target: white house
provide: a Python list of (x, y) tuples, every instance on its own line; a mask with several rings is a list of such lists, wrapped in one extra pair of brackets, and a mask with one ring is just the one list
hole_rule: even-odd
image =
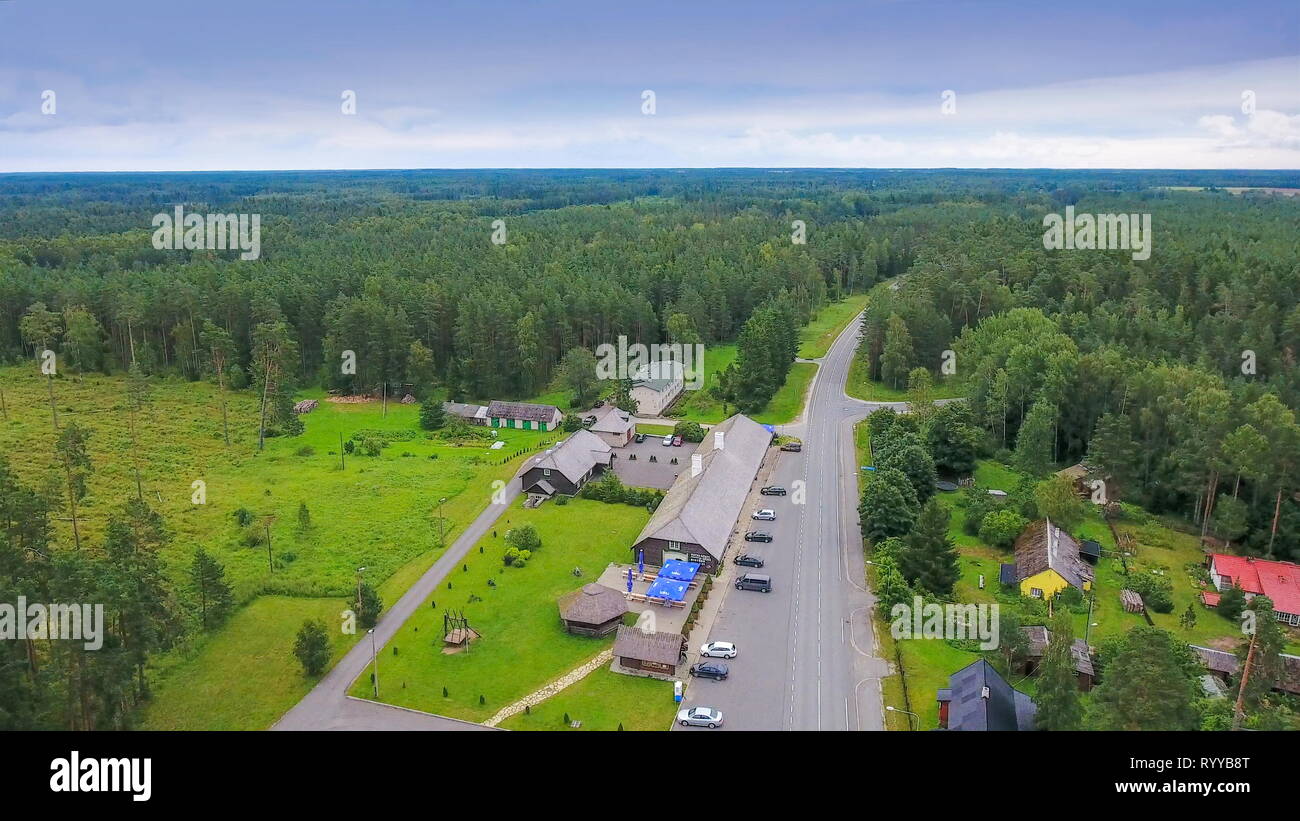
[(672, 360), (660, 360), (642, 368), (634, 378), (631, 396), (637, 403), (637, 413), (641, 416), (660, 416), (684, 390), (684, 379), (682, 363)]

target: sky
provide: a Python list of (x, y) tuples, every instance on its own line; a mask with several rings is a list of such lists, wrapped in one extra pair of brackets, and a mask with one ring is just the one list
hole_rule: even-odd
[[(817, 167), (1300, 168), (1300, 3), (1295, 0), (1018, 0), (694, 1), (690, 2), (516, 0), (229, 0), (199, 3), (146, 0), (0, 0), (0, 172), (416, 168)], [(345, 113), (345, 91), (354, 93), (355, 113)]]

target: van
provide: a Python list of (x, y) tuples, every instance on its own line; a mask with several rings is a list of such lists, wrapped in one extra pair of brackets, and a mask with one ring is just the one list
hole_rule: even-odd
[(757, 590), (766, 593), (771, 591), (772, 585), (770, 576), (762, 574), (746, 573), (738, 578), (735, 583), (736, 590)]

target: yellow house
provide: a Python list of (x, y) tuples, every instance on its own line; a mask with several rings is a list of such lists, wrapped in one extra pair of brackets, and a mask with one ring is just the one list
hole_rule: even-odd
[(1075, 539), (1045, 518), (1033, 523), (1017, 538), (1015, 545), (1015, 564), (1002, 566), (1002, 582), (1016, 584), (1022, 595), (1037, 598), (1051, 598), (1068, 586), (1073, 586), (1085, 592), (1091, 590), (1094, 577), (1093, 568), (1080, 557), (1079, 544)]

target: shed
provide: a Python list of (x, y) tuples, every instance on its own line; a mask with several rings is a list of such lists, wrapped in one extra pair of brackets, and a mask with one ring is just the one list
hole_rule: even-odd
[(561, 620), (568, 632), (579, 635), (592, 636), (603, 636), (614, 632), (620, 626), (623, 617), (628, 611), (627, 601), (623, 593), (596, 583), (591, 583), (558, 598), (557, 604)]
[(684, 654), (684, 639), (680, 634), (643, 631), (637, 627), (619, 626), (612, 652), (619, 666), (631, 671), (670, 676), (675, 675)]
[(1144, 610), (1144, 604), (1140, 595), (1135, 591), (1128, 589), (1123, 589), (1120, 593), (1121, 602), (1126, 612), (1139, 613)]

